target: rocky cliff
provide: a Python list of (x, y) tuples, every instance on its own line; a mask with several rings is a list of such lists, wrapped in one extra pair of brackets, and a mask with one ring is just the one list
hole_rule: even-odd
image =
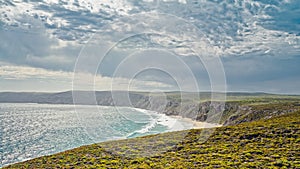
[[(206, 101), (199, 101), (194, 93), (185, 93), (187, 97), (186, 96), (184, 101), (181, 96), (182, 93), (176, 92), (170, 92), (163, 95), (159, 94), (152, 94), (140, 92), (131, 92), (117, 91), (113, 93), (106, 91), (89, 92), (82, 91), (55, 93), (9, 93), (11, 92), (0, 93), (0, 102), (5, 103), (9, 102), (12, 103), (36, 103), (59, 104), (85, 104), (92, 105), (94, 104), (106, 106), (127, 106), (145, 109), (154, 111), (168, 115), (179, 116), (190, 118), (197, 121), (217, 123), (225, 125), (232, 125), (262, 119), (267, 119), (276, 116), (295, 111), (300, 109), (300, 98), (288, 99), (281, 99), (285, 96), (277, 97), (273, 96), (266, 101), (263, 102), (260, 100), (248, 102), (243, 96), (247, 95), (252, 97), (257, 95), (246, 93), (247, 94), (238, 93), (229, 95), (240, 98), (235, 101), (220, 102), (216, 101), (207, 101), (210, 97), (209, 93), (201, 94)], [(263, 97), (260, 92), (257, 97), (259, 98)]]

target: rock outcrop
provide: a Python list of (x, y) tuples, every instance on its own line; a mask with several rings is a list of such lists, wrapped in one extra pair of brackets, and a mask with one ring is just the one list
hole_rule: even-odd
[[(295, 111), (300, 109), (300, 105), (299, 102), (289, 102), (289, 104), (262, 104), (258, 105), (244, 104), (238, 101), (225, 102), (211, 101), (195, 101), (195, 93), (186, 93), (186, 99), (182, 100), (180, 93), (172, 92), (165, 95), (154, 94), (154, 97), (148, 93), (138, 92), (134, 92), (116, 91), (112, 93), (108, 91), (86, 92), (88, 91), (67, 91), (69, 92), (55, 93), (12, 93), (8, 92), (0, 93), (0, 103), (36, 103), (59, 104), (81, 104), (92, 105), (115, 106), (125, 106), (145, 109), (168, 115), (176, 116), (180, 116), (198, 121), (204, 122), (217, 123), (225, 125), (233, 125), (245, 122), (248, 122), (260, 119), (267, 119), (276, 116)], [(210, 94), (205, 92), (205, 96), (209, 99)], [(238, 96), (242, 95), (238, 92)]]

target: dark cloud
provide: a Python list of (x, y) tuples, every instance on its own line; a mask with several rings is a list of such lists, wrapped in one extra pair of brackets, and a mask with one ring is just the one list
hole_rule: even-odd
[(66, 43), (67, 44), (59, 44), (66, 42), (61, 42), (54, 38), (49, 37), (46, 32), (31, 33), (19, 30), (0, 30), (0, 38), (1, 36), (0, 45), (0, 62), (5, 62), (18, 65), (26, 65), (30, 66), (50, 69), (55, 70), (61, 70), (70, 71), (72, 70), (77, 56), (80, 50), (80, 46)]
[[(296, 57), (285, 59), (257, 56), (253, 56), (246, 58), (223, 58), (224, 69), (226, 73), (227, 83), (230, 91), (238, 90), (257, 91), (255, 90), (263, 91), (289, 93), (298, 93), (300, 92), (297, 86), (300, 82), (299, 76), (300, 68), (299, 69), (300, 58)], [(271, 91), (272, 88), (275, 91)]]

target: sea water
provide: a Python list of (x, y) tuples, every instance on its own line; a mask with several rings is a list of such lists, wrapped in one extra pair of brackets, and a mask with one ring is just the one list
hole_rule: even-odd
[(0, 103), (0, 116), (1, 122), (0, 127), (1, 148), (0, 146), (1, 159), (0, 167), (10, 164), (42, 156), (56, 153), (84, 145), (111, 140), (131, 138), (145, 135), (154, 134), (170, 131), (181, 130), (192, 128), (193, 124), (182, 120), (169, 117), (163, 114), (159, 114), (155, 112), (140, 109), (124, 107), (116, 107), (96, 106), (80, 105), (36, 104), (12, 103)]

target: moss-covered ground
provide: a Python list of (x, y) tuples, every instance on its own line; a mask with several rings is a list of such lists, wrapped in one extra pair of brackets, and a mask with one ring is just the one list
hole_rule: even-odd
[[(7, 168), (107, 168), (205, 168), (300, 168), (300, 111), (296, 111), (268, 119), (242, 123), (238, 125), (217, 128), (207, 140), (203, 140), (203, 133), (209, 132), (209, 130), (197, 129), (153, 135), (131, 139), (107, 142), (80, 147), (75, 149), (52, 155), (38, 158), (6, 167)], [(260, 104), (256, 109), (263, 108)]]

